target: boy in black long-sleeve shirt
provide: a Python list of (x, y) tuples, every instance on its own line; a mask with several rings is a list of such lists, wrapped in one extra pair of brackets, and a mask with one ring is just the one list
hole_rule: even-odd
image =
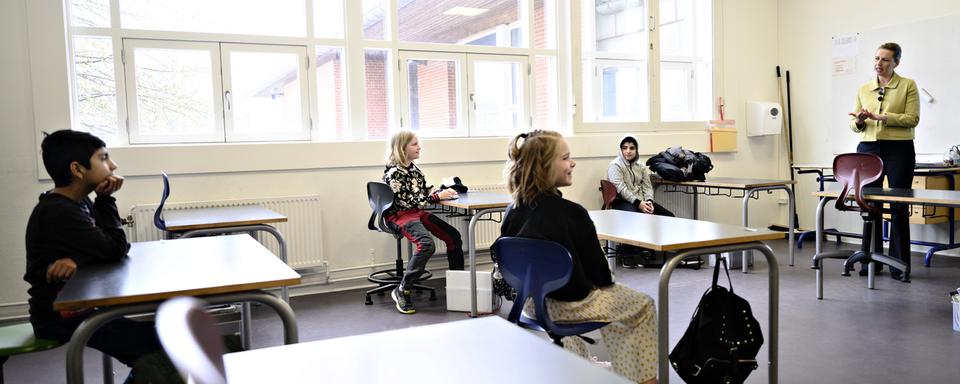
[[(37, 337), (67, 342), (90, 311), (58, 312), (53, 309), (53, 302), (67, 280), (80, 268), (98, 264), (119, 261), (126, 256), (129, 246), (123, 230), (113, 194), (123, 186), (123, 178), (113, 173), (118, 167), (110, 158), (103, 141), (92, 135), (83, 132), (64, 130), (48, 135), (41, 144), (44, 165), (55, 184), (55, 189), (42, 193), (29, 219), (26, 232), (26, 247), (27, 263), (24, 278), (31, 286), (29, 290), (30, 319)], [(111, 322), (100, 328), (89, 341), (88, 345), (113, 357), (134, 369), (131, 375), (133, 382), (181, 382), (162, 350), (153, 323), (133, 321), (123, 318)], [(88, 195), (96, 191), (96, 201), (91, 201)]]

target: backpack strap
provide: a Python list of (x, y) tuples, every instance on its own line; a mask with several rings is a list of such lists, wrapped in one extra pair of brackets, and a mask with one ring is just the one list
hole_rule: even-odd
[(728, 284), (730, 292), (733, 292), (732, 282), (730, 278), (729, 272), (725, 258), (722, 258), (718, 253), (717, 257), (717, 261), (715, 264), (713, 274), (712, 287), (718, 286), (718, 282), (720, 266), (722, 262), (722, 264), (728, 280)]

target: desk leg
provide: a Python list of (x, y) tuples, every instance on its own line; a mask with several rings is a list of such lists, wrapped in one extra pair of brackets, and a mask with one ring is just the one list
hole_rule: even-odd
[(750, 243), (692, 249), (681, 252), (664, 264), (660, 274), (657, 303), (658, 331), (658, 384), (668, 384), (670, 371), (669, 354), (669, 281), (673, 271), (685, 258), (716, 253), (752, 250), (759, 250), (765, 256), (769, 266), (768, 288), (769, 312), (768, 348), (769, 360), (768, 383), (776, 384), (778, 380), (778, 331), (779, 269), (776, 257), (771, 249), (766, 245), (760, 242), (750, 242)]
[[(784, 190), (788, 196), (788, 248), (789, 266), (794, 266), (795, 262), (795, 242), (796, 244), (795, 234), (797, 227), (795, 211), (796, 207), (795, 193), (789, 186), (785, 185), (776, 186), (760, 187), (747, 190), (744, 195), (742, 205), (742, 225), (748, 228), (748, 206), (750, 198), (754, 192), (777, 190)], [(748, 253), (745, 252), (743, 256), (743, 272), (747, 273), (747, 258)]]
[(488, 208), (476, 211), (470, 220), (468, 228), (467, 237), (469, 258), (471, 310), (470, 317), (478, 317), (477, 302), (476, 265), (476, 227), (479, 217), (497, 212), (504, 212), (506, 208)]
[[(83, 371), (83, 350), (96, 330), (112, 320), (128, 315), (155, 312), (162, 301), (106, 308), (96, 311), (85, 319), (78, 327), (72, 336), (67, 347), (66, 368), (67, 384), (82, 384), (84, 380)], [(294, 313), (287, 303), (264, 291), (249, 291), (200, 297), (210, 305), (253, 301), (266, 305), (274, 309), (280, 318), (284, 327), (284, 344), (294, 344), (298, 342), (298, 330)]]
[(815, 255), (814, 256), (813, 266), (818, 268), (815, 269), (816, 287), (816, 299), (823, 299), (823, 265), (817, 256), (823, 253), (824, 223), (824, 207), (830, 199), (823, 196), (820, 200), (817, 206), (816, 215)]
[(104, 384), (114, 384), (114, 377), (113, 364), (112, 357), (102, 352), (102, 366), (103, 378)]

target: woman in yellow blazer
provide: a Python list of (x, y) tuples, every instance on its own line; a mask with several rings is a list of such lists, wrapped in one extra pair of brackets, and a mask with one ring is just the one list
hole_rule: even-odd
[[(877, 154), (884, 162), (884, 173), (891, 188), (911, 188), (913, 173), (915, 166), (914, 132), (919, 120), (919, 98), (916, 84), (913, 80), (899, 76), (894, 70), (899, 65), (902, 51), (897, 43), (886, 43), (877, 48), (874, 60), (875, 77), (858, 89), (855, 111), (848, 114), (852, 117), (849, 127), (860, 135), (860, 142), (856, 151)], [(891, 277), (909, 283), (910, 251), (909, 216), (908, 206), (903, 204), (893, 204), (890, 252), (892, 257), (901, 259), (907, 266), (906, 272), (891, 268)], [(879, 246), (874, 249), (882, 249), (881, 225), (875, 226), (873, 233), (869, 233), (865, 224), (863, 241), (868, 242), (872, 240)], [(882, 178), (868, 186), (881, 187)], [(860, 271), (861, 276), (866, 274), (865, 264)], [(880, 223), (880, 218), (876, 217), (874, 222)]]

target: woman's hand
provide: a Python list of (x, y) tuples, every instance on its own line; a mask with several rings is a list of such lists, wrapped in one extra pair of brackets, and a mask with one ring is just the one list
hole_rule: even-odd
[(881, 121), (887, 121), (887, 115), (876, 114), (864, 108), (857, 112), (852, 112), (848, 114), (856, 119), (856, 125), (860, 126), (864, 124), (867, 119)]

